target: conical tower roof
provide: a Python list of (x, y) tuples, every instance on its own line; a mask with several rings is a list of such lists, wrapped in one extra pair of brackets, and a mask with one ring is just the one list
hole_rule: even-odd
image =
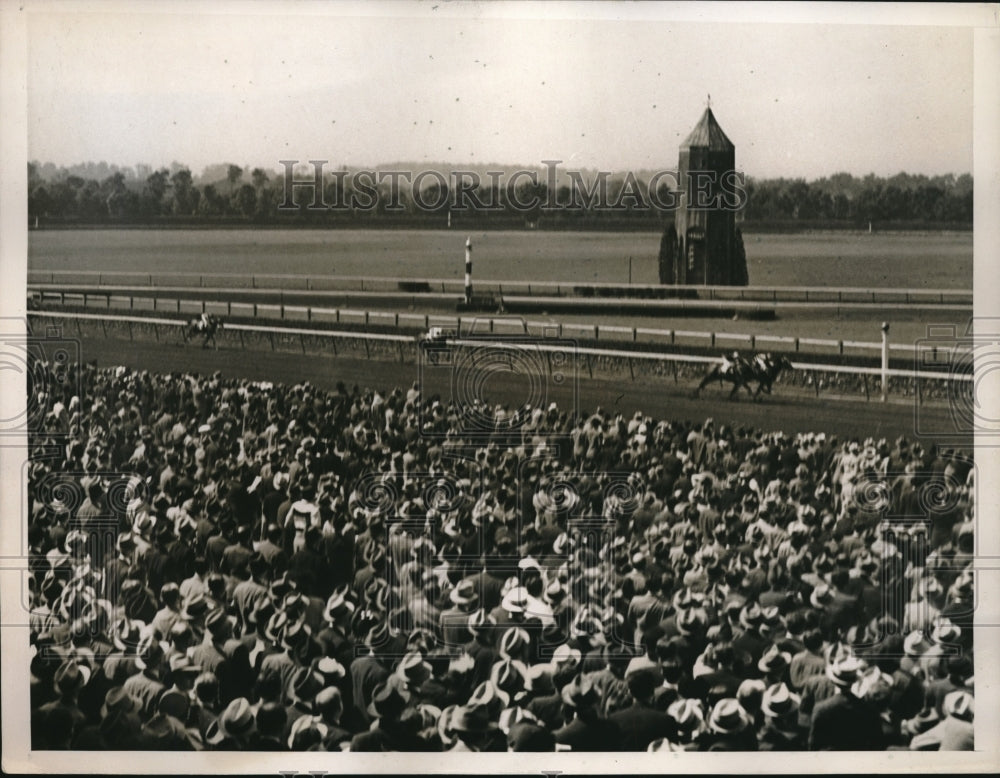
[(734, 151), (735, 147), (720, 127), (712, 112), (711, 108), (707, 108), (698, 123), (680, 146), (681, 149), (704, 148), (710, 151)]

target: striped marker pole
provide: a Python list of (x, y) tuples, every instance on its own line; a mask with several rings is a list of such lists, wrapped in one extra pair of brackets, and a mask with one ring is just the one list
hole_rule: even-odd
[(465, 300), (466, 304), (471, 304), (472, 298), (472, 283), (471, 279), (472, 265), (471, 252), (472, 248), (471, 243), (471, 238), (467, 238), (465, 248)]

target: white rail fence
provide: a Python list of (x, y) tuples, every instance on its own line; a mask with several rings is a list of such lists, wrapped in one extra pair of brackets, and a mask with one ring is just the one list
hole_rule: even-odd
[[(499, 352), (525, 348), (545, 357), (541, 362), (550, 373), (570, 365), (593, 376), (596, 371), (629, 372), (633, 380), (639, 375), (672, 376), (675, 382), (704, 376), (707, 366), (722, 361), (715, 357), (665, 352), (643, 352), (578, 346), (570, 342), (545, 342), (545, 338), (512, 339), (466, 336), (447, 341), (448, 349), (493, 348)], [(219, 339), (247, 348), (269, 346), (272, 351), (296, 350), (306, 355), (327, 347), (336, 355), (348, 351), (359, 356), (363, 348), (366, 359), (377, 353), (405, 362), (409, 354), (415, 361), (419, 343), (413, 336), (382, 333), (227, 323), (219, 332)], [(869, 400), (881, 392), (881, 369), (792, 361), (793, 373), (782, 376), (778, 382), (806, 387), (819, 395), (823, 392), (863, 395)], [(126, 331), (131, 340), (153, 337), (158, 341), (179, 342), (179, 329), (187, 325), (183, 320), (140, 316), (44, 311), (29, 311), (29, 317), (75, 322), (77, 333), (83, 335), (82, 323), (100, 326), (103, 335)], [(918, 370), (888, 369), (888, 393), (914, 397), (921, 403), (928, 399), (947, 399), (954, 402), (956, 393), (970, 391), (974, 376), (968, 374)]]
[[(40, 301), (57, 301), (62, 305), (78, 305), (90, 308), (195, 315), (205, 312), (227, 317), (279, 319), (283, 321), (419, 329), (425, 330), (433, 326), (467, 332), (474, 327), (476, 332), (503, 335), (527, 334), (577, 338), (596, 341), (629, 342), (665, 346), (684, 346), (725, 350), (746, 349), (753, 351), (772, 350), (830, 356), (880, 357), (881, 341), (840, 340), (761, 334), (562, 323), (506, 317), (424, 314), (294, 305), (149, 297), (98, 292), (43, 292)], [(968, 339), (941, 338), (926, 342), (889, 344), (890, 353), (895, 357), (923, 360), (931, 365), (946, 365), (955, 358), (956, 350), (970, 347)]]
[[(947, 290), (908, 288), (763, 286), (684, 286), (647, 285), (610, 282), (501, 281), (492, 279), (474, 279), (475, 291), (514, 295), (541, 296), (553, 295), (600, 294), (609, 289), (624, 290), (637, 297), (662, 295), (666, 291), (688, 294), (696, 293), (701, 300), (733, 300), (763, 302), (893, 303), (956, 304), (972, 304), (973, 291), (958, 289)], [(161, 272), (46, 270), (33, 270), (28, 273), (28, 284), (83, 284), (161, 287), (182, 286), (197, 288), (259, 289), (325, 291), (397, 291), (401, 289), (461, 295), (464, 290), (464, 278), (401, 279), (394, 277), (343, 276), (321, 276), (297, 274), (265, 274)]]

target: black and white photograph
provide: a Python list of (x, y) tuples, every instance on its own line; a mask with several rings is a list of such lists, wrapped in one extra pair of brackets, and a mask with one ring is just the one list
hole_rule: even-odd
[(996, 4), (499, 2), (25, 2), (0, 5), (0, 271), (0, 488), (4, 769), (13, 772), (269, 773), (972, 772), (999, 768), (997, 700), (1000, 465), (1000, 271), (1000, 26)]

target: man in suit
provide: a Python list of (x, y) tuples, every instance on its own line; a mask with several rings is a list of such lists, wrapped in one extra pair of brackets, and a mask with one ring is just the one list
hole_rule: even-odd
[(875, 705), (852, 694), (851, 687), (858, 678), (861, 666), (857, 659), (849, 657), (827, 667), (827, 675), (838, 689), (837, 694), (819, 703), (813, 712), (808, 742), (810, 750), (882, 750), (885, 746), (880, 715)]
[(645, 751), (651, 742), (659, 738), (666, 738), (672, 741), (676, 738), (677, 728), (675, 720), (665, 712), (655, 709), (652, 704), (655, 690), (663, 681), (662, 673), (658, 667), (642, 667), (627, 674), (625, 680), (632, 698), (632, 703), (629, 707), (611, 714), (607, 719), (618, 725), (622, 734), (621, 751)]
[(590, 681), (579, 676), (563, 688), (562, 697), (567, 713), (572, 715), (572, 720), (554, 733), (556, 743), (568, 746), (574, 751), (619, 751), (621, 740), (621, 730), (616, 723), (600, 716), (598, 705), (600, 697), (596, 689)]
[(449, 593), (449, 599), (454, 605), (440, 613), (440, 627), (443, 643), (449, 646), (461, 646), (468, 642), (472, 634), (469, 628), (469, 619), (478, 608), (479, 596), (474, 584), (470, 579), (464, 579)]
[(915, 736), (910, 743), (910, 750), (970, 751), (974, 749), (974, 697), (966, 691), (954, 691), (945, 698), (943, 708), (946, 717), (940, 723), (924, 732)]

